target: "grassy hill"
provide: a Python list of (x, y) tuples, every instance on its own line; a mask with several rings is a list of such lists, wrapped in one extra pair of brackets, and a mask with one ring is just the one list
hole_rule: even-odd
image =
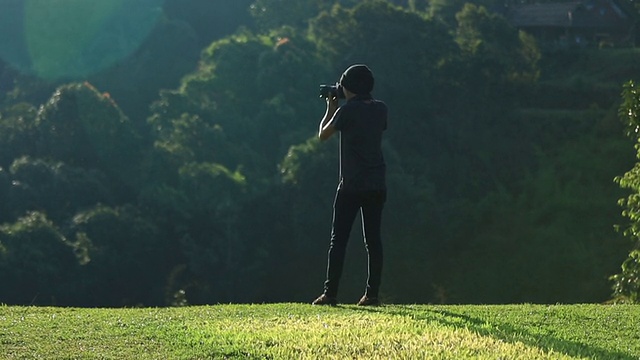
[(100, 309), (16, 307), (0, 306), (0, 359), (315, 359), (319, 358), (350, 359), (640, 359), (640, 305), (537, 305), (471, 306), (391, 305), (375, 308), (365, 308), (349, 305), (334, 307), (317, 307), (305, 304), (269, 304), (265, 305), (224, 305), (177, 308)]

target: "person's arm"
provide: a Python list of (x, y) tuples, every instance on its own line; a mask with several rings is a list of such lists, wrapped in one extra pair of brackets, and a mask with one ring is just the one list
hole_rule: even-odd
[(336, 97), (332, 97), (326, 99), (327, 108), (324, 116), (320, 123), (319, 128), (318, 136), (322, 141), (326, 140), (332, 136), (336, 131), (334, 124), (334, 116), (338, 108), (338, 100)]

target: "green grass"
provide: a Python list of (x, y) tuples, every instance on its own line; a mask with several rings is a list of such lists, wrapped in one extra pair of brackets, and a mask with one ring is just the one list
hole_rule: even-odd
[(20, 307), (0, 306), (0, 359), (316, 359), (320, 358), (351, 359), (640, 359), (640, 305), (504, 305), (480, 306), (390, 305), (377, 308), (364, 308), (353, 306), (319, 307), (303, 304), (270, 304), (266, 305), (224, 305), (177, 308), (100, 309)]

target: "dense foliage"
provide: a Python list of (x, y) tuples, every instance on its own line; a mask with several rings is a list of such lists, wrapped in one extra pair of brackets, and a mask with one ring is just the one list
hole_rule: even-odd
[[(541, 54), (534, 38), (511, 27), (505, 19), (479, 4), (448, 3), (436, 12), (419, 1), (315, 1), (302, 4), (298, 1), (230, 1), (165, 1), (163, 17), (138, 51), (117, 65), (75, 81), (45, 81), (23, 74), (0, 62), (0, 237), (0, 303), (93, 306), (170, 305), (237, 302), (308, 301), (321, 292), (337, 172), (337, 142), (320, 143), (314, 136), (325, 104), (317, 97), (318, 84), (335, 82), (342, 70), (352, 63), (366, 62), (377, 76), (374, 94), (391, 108), (390, 123), (384, 145), (390, 190), (382, 227), (387, 259), (382, 293), (386, 301), (428, 303), (585, 302), (604, 301), (611, 295), (608, 277), (618, 269), (629, 248), (612, 226), (621, 221), (616, 201), (623, 193), (611, 180), (634, 162), (615, 112), (619, 89), (602, 87), (585, 92), (586, 79), (572, 78), (557, 66), (581, 58), (577, 53)], [(357, 299), (364, 289), (365, 259), (358, 230), (353, 232), (340, 299)], [(214, 23), (202, 14), (216, 14)], [(617, 75), (627, 76), (623, 66)]]
[[(633, 242), (633, 248), (627, 259), (623, 262), (620, 273), (611, 277), (614, 282), (614, 295), (619, 301), (640, 302), (640, 195), (640, 162), (622, 176), (615, 179), (620, 186), (631, 190), (631, 194), (627, 197), (620, 200), (620, 204), (625, 208), (623, 213), (629, 220), (628, 225), (620, 230)], [(626, 84), (622, 95), (623, 102), (620, 108), (620, 117), (625, 120), (627, 127), (627, 133), (635, 142), (635, 147), (637, 151), (636, 157), (640, 160), (639, 132), (640, 120), (640, 93), (635, 82), (631, 81)]]

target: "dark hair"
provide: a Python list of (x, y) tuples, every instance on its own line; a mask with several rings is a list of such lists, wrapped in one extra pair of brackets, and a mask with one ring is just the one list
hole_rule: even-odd
[(356, 94), (368, 94), (373, 90), (374, 84), (374, 78), (370, 68), (363, 64), (355, 64), (345, 70), (340, 79), (340, 84), (349, 91)]

